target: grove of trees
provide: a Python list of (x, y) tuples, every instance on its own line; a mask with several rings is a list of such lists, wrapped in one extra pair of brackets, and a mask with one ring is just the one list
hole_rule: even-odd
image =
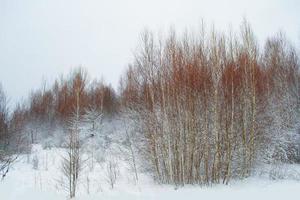
[[(137, 160), (146, 171), (152, 174), (157, 182), (177, 185), (192, 184), (208, 185), (218, 183), (226, 184), (233, 179), (249, 177), (262, 164), (300, 163), (299, 115), (300, 93), (299, 53), (282, 33), (268, 39), (263, 45), (258, 43), (249, 24), (244, 21), (238, 33), (221, 34), (214, 29), (208, 29), (203, 25), (197, 33), (176, 34), (172, 29), (166, 37), (158, 37), (147, 30), (142, 34), (140, 46), (132, 62), (120, 80), (120, 88), (117, 92), (110, 86), (101, 81), (90, 81), (88, 74), (83, 68), (78, 68), (70, 72), (69, 76), (59, 78), (50, 86), (43, 84), (41, 89), (32, 92), (27, 101), (17, 105), (13, 110), (9, 111), (5, 94), (0, 86), (0, 164), (12, 160), (11, 155), (29, 151), (31, 144), (40, 142), (49, 137), (56, 137), (55, 132), (59, 127), (68, 140), (57, 144), (68, 149), (68, 156), (64, 159), (63, 170), (69, 181), (70, 197), (74, 197), (80, 169), (80, 155), (81, 139), (85, 137), (94, 137), (99, 119), (122, 119), (124, 125), (122, 145), (128, 153), (136, 181), (138, 181)], [(86, 122), (90, 123), (89, 135), (81, 136), (80, 124)], [(5, 171), (8, 165), (0, 165), (0, 171)], [(115, 169), (110, 178), (116, 180)], [(115, 165), (111, 164), (107, 169), (112, 170)], [(92, 148), (91, 153), (96, 154)], [(112, 188), (114, 184), (111, 180)]]
[(248, 177), (257, 166), (262, 163), (297, 162), (299, 157), (299, 140), (297, 131), (299, 124), (299, 64), (297, 52), (281, 33), (273, 38), (268, 39), (263, 49), (260, 48), (248, 23), (244, 22), (238, 35), (234, 34), (224, 35), (213, 30), (208, 33), (203, 25), (199, 35), (185, 33), (179, 38), (173, 30), (166, 38), (156, 38), (152, 33), (147, 31), (143, 34), (140, 49), (122, 80), (121, 100), (123, 105), (130, 108), (141, 130), (140, 137), (144, 147), (142, 157), (150, 166), (156, 180), (163, 183), (169, 183), (178, 185), (195, 183), (200, 184), (227, 183), (233, 178), (241, 178)]

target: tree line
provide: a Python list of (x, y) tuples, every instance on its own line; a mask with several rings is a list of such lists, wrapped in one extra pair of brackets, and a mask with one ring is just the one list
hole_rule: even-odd
[[(282, 33), (268, 39), (263, 46), (258, 43), (249, 24), (244, 21), (238, 33), (221, 34), (214, 29), (208, 31), (203, 24), (198, 33), (187, 33), (179, 35), (172, 29), (166, 37), (159, 37), (146, 30), (142, 35), (139, 48), (120, 81), (120, 88), (118, 92), (102, 81), (90, 81), (87, 72), (82, 68), (75, 69), (66, 78), (62, 76), (49, 87), (45, 84), (38, 90), (32, 92), (27, 101), (16, 106), (9, 115), (5, 94), (0, 87), (0, 134), (1, 152), (24, 150), (20, 144), (35, 142), (37, 133), (31, 130), (24, 139), (24, 131), (29, 123), (35, 123), (54, 128), (60, 125), (70, 130), (69, 121), (76, 114), (77, 121), (92, 110), (102, 113), (104, 117), (114, 118), (120, 113), (134, 128), (124, 131), (124, 136), (129, 143), (132, 155), (137, 155), (157, 182), (177, 185), (226, 183), (235, 178), (244, 178), (250, 176), (260, 164), (291, 163), (300, 161), (300, 143), (298, 131), (300, 92), (299, 55), (297, 51)], [(71, 148), (73, 142), (68, 145), (70, 157), (79, 153)], [(6, 159), (1, 153), (1, 162)], [(75, 133), (79, 132), (76, 124)], [(69, 135), (72, 140), (74, 135)]]

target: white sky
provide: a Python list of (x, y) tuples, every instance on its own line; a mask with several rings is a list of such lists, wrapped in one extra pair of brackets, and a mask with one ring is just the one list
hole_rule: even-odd
[(298, 45), (300, 41), (300, 0), (147, 0), (19, 0), (0, 0), (0, 81), (11, 99), (11, 104), (27, 96), (31, 89), (39, 88), (43, 79), (51, 81), (62, 73), (67, 74), (70, 69), (81, 65), (87, 68), (92, 78), (103, 78), (117, 89), (119, 77), (133, 57), (133, 53), (138, 43), (139, 35), (145, 27), (157, 32), (165, 30), (172, 26), (179, 30), (190, 27), (196, 28), (203, 17), (207, 25), (213, 22), (218, 29), (224, 30), (229, 24), (234, 28), (238, 28), (244, 16), (251, 24), (259, 40), (263, 41), (266, 37), (276, 33), (279, 29), (285, 31), (288, 37)]

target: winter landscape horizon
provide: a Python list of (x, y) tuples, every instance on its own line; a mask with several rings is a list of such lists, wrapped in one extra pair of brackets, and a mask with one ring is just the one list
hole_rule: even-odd
[(300, 4), (297, 0), (251, 0), (210, 0), (151, 0), (106, 1), (56, 0), (36, 1), (0, 0), (0, 200), (58, 200), (62, 199), (89, 200), (103, 199), (116, 200), (243, 199), (297, 199), (300, 186)]

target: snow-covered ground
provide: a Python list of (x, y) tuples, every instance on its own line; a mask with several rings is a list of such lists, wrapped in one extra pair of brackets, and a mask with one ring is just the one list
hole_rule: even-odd
[[(231, 182), (229, 186), (221, 185), (216, 185), (211, 187), (189, 186), (175, 189), (174, 186), (156, 184), (145, 174), (139, 174), (139, 181), (137, 185), (134, 181), (133, 174), (124, 161), (115, 157), (119, 167), (119, 177), (113, 190), (107, 180), (106, 166), (107, 162), (95, 162), (93, 170), (91, 166), (90, 160), (86, 160), (86, 166), (82, 173), (76, 199), (81, 200), (94, 200), (98, 199), (113, 200), (135, 200), (139, 199), (152, 200), (207, 199), (237, 200), (270, 199), (274, 200), (278, 199), (299, 199), (300, 181), (289, 179), (275, 180), (271, 180), (267, 178), (258, 177), (245, 180)], [(32, 154), (20, 156), (18, 162), (13, 166), (5, 179), (0, 182), (0, 200), (54, 200), (67, 199), (67, 193), (64, 189), (64, 179), (60, 170), (61, 166), (61, 159), (64, 154), (64, 150), (55, 148), (44, 150), (38, 145), (33, 147)], [(300, 169), (299, 166), (293, 165), (294, 170)]]

